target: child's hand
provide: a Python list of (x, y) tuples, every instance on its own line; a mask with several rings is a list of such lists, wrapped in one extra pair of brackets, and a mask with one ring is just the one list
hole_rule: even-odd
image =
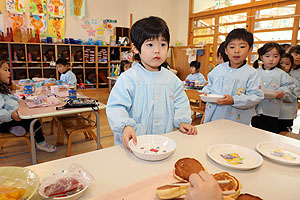
[(282, 91), (278, 91), (277, 94), (276, 99), (280, 99), (280, 98), (284, 97), (284, 92)]
[(205, 92), (201, 93), (205, 96), (207, 96), (207, 93)]
[(229, 105), (234, 104), (234, 102), (233, 98), (229, 95), (226, 95), (225, 93), (224, 97), (226, 98), (219, 100), (217, 100), (217, 104), (222, 105)]
[(137, 142), (136, 134), (134, 130), (131, 126), (127, 126), (123, 129), (122, 142), (123, 140), (123, 145), (130, 151), (132, 151), (128, 145), (129, 140), (132, 139), (133, 139), (134, 146), (135, 144), (136, 146)]
[(184, 133), (190, 135), (197, 135), (197, 128), (189, 124), (183, 123), (182, 122), (179, 126), (179, 130)]
[(222, 193), (222, 191), (217, 182), (212, 175), (209, 174), (205, 171), (200, 171), (199, 174), (193, 173), (195, 174), (190, 175), (189, 179), (190, 185), (188, 189), (187, 190), (186, 200), (223, 200)]
[(207, 82), (205, 82), (204, 85), (205, 86), (209, 83)]
[(19, 117), (18, 112), (19, 109), (17, 109), (13, 111), (11, 115), (11, 118), (16, 121), (20, 121), (23, 120)]

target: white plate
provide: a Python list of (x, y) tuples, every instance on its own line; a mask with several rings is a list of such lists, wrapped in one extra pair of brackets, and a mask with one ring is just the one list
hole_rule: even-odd
[(165, 136), (159, 135), (142, 135), (137, 137), (137, 145), (133, 145), (133, 140), (131, 139), (128, 144), (135, 156), (136, 156), (141, 159), (146, 160), (153, 161), (160, 160), (164, 159), (168, 157), (174, 152), (176, 148), (176, 144), (175, 141)]
[(272, 160), (277, 162), (280, 163), (290, 165), (300, 165), (300, 148), (285, 143), (277, 142), (264, 142), (257, 144), (256, 149), (258, 152)]
[(217, 100), (220, 100), (224, 98), (224, 97), (223, 95), (211, 94), (207, 94), (207, 96), (206, 96), (203, 94), (200, 95), (202, 101), (212, 103), (217, 103)]
[(277, 94), (277, 91), (272, 89), (265, 89), (263, 90), (264, 94), (264, 98), (268, 98), (266, 99), (272, 98), (276, 98)]
[(234, 169), (243, 170), (249, 170), (255, 168), (256, 168), (262, 165), (263, 159), (259, 154), (252, 150), (244, 147), (231, 144), (217, 144), (209, 147), (207, 151), (208, 156), (214, 161), (219, 164), (226, 167)]

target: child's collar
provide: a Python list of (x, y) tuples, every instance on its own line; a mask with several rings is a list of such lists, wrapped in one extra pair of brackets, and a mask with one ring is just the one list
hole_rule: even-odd
[[(140, 62), (138, 63), (147, 70), (143, 64), (144, 63)], [(158, 69), (159, 72), (161, 70), (161, 66), (159, 66)], [(149, 71), (149, 70), (148, 69), (148, 71)]]
[[(245, 65), (246, 64), (246, 60), (244, 60), (243, 65), (242, 63), (239, 67), (235, 68), (237, 69)], [(229, 62), (229, 67), (231, 67), (230, 60)]]
[[(275, 69), (276, 66), (271, 68), (268, 70), (272, 70)], [(264, 67), (264, 63), (262, 66), (263, 71), (264, 70), (266, 70)]]
[(71, 69), (67, 69), (66, 71), (61, 74), (65, 74)]

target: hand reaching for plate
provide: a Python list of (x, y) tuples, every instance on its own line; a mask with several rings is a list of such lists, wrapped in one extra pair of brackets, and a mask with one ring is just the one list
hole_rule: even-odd
[(125, 147), (130, 151), (131, 151), (130, 147), (128, 145), (129, 140), (132, 139), (133, 139), (134, 146), (135, 144), (136, 146), (137, 142), (136, 134), (134, 130), (131, 126), (126, 126), (123, 130), (122, 140)]
[(224, 97), (226, 98), (218, 100), (217, 99), (217, 104), (222, 105), (230, 105), (234, 104), (234, 100), (233, 99), (230, 95), (225, 94)]

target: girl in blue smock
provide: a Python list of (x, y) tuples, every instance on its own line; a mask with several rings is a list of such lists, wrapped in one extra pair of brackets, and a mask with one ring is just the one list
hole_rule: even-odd
[[(291, 92), (295, 86), (290, 76), (284, 71), (280, 69), (280, 63), (279, 63), (281, 55), (283, 55), (284, 51), (280, 45), (276, 43), (272, 42), (273, 43), (267, 43), (262, 47), (258, 50), (259, 58), (263, 63), (263, 65), (257, 69), (261, 77), (262, 81), (262, 89), (272, 89), (276, 93), (275, 98), (265, 98), (262, 102), (257, 105), (256, 109), (257, 115), (253, 117), (251, 122), (252, 126), (258, 128), (272, 132), (278, 133), (278, 118), (280, 114), (280, 110), (282, 103), (283, 99), (288, 98), (291, 94)], [(256, 67), (258, 64), (258, 60), (254, 64)]]
[(201, 85), (204, 85), (206, 82), (206, 80), (203, 75), (199, 72), (201, 64), (199, 61), (192, 61), (190, 64), (190, 70), (191, 74), (189, 74), (186, 78), (186, 80), (193, 81), (199, 81)]
[(133, 45), (133, 51), (140, 56), (140, 62), (134, 62), (129, 70), (121, 74), (111, 92), (107, 104), (106, 111), (109, 123), (111, 128), (114, 133), (114, 139), (115, 145), (124, 144), (125, 147), (130, 150), (128, 143), (131, 138), (134, 144), (137, 144), (137, 136), (148, 134), (164, 134), (173, 131), (177, 128), (184, 133), (189, 134), (197, 134), (196, 128), (190, 125), (191, 121), (191, 113), (188, 99), (184, 91), (182, 83), (178, 77), (169, 70), (159, 66), (166, 60), (170, 37), (168, 28), (166, 24), (161, 18), (155, 17), (150, 17), (139, 20), (132, 26), (130, 34)]
[[(288, 132), (292, 131), (293, 121), (297, 117), (298, 107), (298, 97), (300, 94), (300, 83), (293, 77), (291, 77), (295, 85), (289, 98), (290, 99), (284, 99), (280, 109), (280, 113), (278, 123), (278, 132)], [(281, 57), (280, 64), (281, 69), (290, 74), (290, 72), (293, 67), (293, 56), (287, 53), (286, 53)]]
[(300, 83), (300, 45), (298, 45), (291, 47), (291, 49), (289, 51), (289, 55), (290, 53), (293, 57), (294, 62), (294, 66), (291, 71), (290, 73), (292, 77), (296, 78), (298, 82), (299, 81)]
[[(18, 136), (24, 135), (30, 128), (30, 124), (33, 119), (22, 119), (19, 117), (18, 110), (19, 109), (18, 98), (12, 94), (7, 85), (9, 84), (10, 80), (10, 70), (8, 64), (4, 61), (0, 61), (0, 133), (12, 133)], [(41, 129), (39, 121), (37, 121), (34, 126), (35, 132), (35, 137), (37, 148), (44, 151), (49, 152), (53, 152), (57, 149), (55, 146), (51, 145), (46, 142)]]

